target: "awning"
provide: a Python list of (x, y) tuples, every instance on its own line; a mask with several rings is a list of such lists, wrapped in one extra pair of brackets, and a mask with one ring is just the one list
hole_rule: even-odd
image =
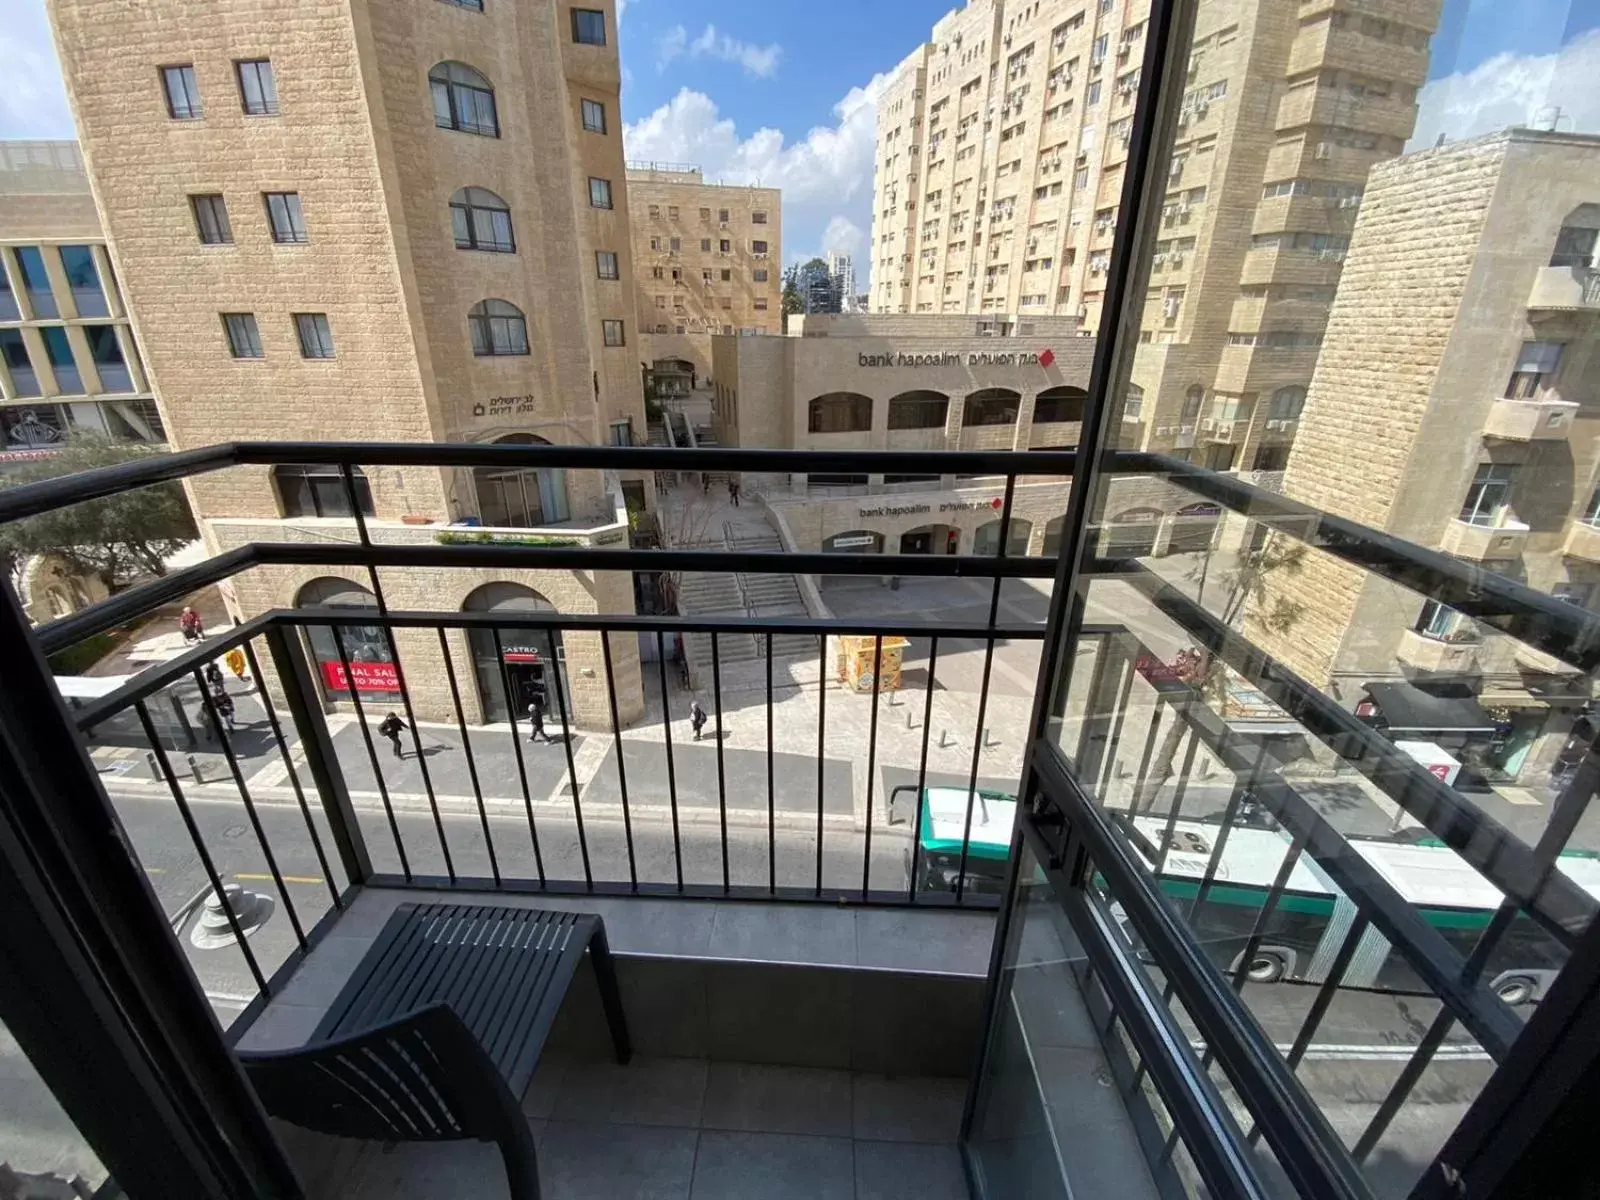
[(1500, 726), (1483, 708), (1465, 684), (1441, 685), (1435, 690), (1425, 690), (1409, 682), (1368, 682), (1364, 687), (1381, 712), (1390, 733), (1469, 733), (1494, 734)]

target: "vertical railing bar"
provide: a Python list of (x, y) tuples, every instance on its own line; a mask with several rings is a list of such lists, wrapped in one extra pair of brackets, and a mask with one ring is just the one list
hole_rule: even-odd
[(763, 639), (765, 644), (765, 677), (767, 760), (768, 844), (769, 895), (776, 895), (775, 866), (775, 792), (774, 765), (774, 742), (772, 682), (773, 676), (772, 647), (773, 636), (769, 634)]
[(1267, 923), (1274, 914), (1293, 871), (1303, 851), (1306, 839), (1302, 833), (1296, 833), (1292, 840), (1269, 889), (1268, 894), (1257, 913), (1251, 930), (1233, 973), (1232, 984), (1236, 992), (1241, 992), (1248, 976), (1251, 961), (1265, 936)]
[(870, 862), (873, 814), (873, 803), (876, 767), (876, 744), (879, 716), (879, 702), (882, 666), (881, 662), (882, 634), (877, 634), (874, 639), (872, 709), (869, 721), (869, 735), (863, 854), (862, 889), (862, 902), (867, 903), (870, 881)]
[(1350, 927), (1325, 980), (1322, 984), (1286, 1058), (1290, 1070), (1295, 1070), (1307, 1050), (1316, 1031), (1333, 1000), (1341, 989), (1343, 977), (1369, 924), (1368, 916), (1359, 912)]
[(1137, 816), (1138, 799), (1142, 796), (1155, 746), (1156, 737), (1160, 729), (1163, 714), (1167, 707), (1158, 703), (1155, 709), (1135, 779), (1132, 800), (1129, 806), (1129, 818)]
[(213, 734), (222, 750), (224, 757), (241, 798), (242, 803), (272, 879), (282, 901), (300, 949), (306, 952), (307, 944), (304, 929), (273, 852), (223, 723), (200, 670), (195, 668), (191, 675), (202, 698), (202, 704)]
[(1362, 1163), (1372, 1151), (1431, 1061), (1455, 1020), (1453, 1012), (1447, 1007), (1442, 1007), (1390, 1091), (1385, 1097), (1367, 1128), (1350, 1153), (1357, 1163)]
[(921, 845), (920, 840), (920, 826), (924, 811), (924, 800), (923, 795), (926, 785), (926, 773), (931, 725), (931, 715), (939, 641), (938, 634), (930, 638), (929, 664), (923, 716), (923, 735), (920, 752), (914, 815), (911, 830), (911, 846), (910, 875), (907, 888), (907, 903), (914, 903), (916, 883), (920, 862)]
[(525, 756), (522, 747), (516, 713), (517, 699), (513, 696), (505, 665), (503, 646), (499, 626), (490, 628), (495, 652), (496, 672), (500, 689), (505, 701), (518, 778), (528, 820), (529, 831), (541, 887), (547, 881), (527, 777)]
[[(562, 679), (561, 663), (555, 652), (555, 633), (547, 628), (547, 644), (551, 652), (551, 675), (563, 717), (563, 743), (572, 791), (575, 821), (586, 887), (592, 889), (593, 881), (591, 864), (581, 806), (581, 799), (572, 748), (571, 730), (576, 718), (569, 704)], [(500, 654), (499, 634), (496, 629), (496, 651)], [(501, 672), (505, 673), (502, 658)]]
[(296, 770), (274, 705), (250, 643), (247, 639), (241, 645), (251, 677), (254, 682), (307, 828), (308, 835), (328, 888), (334, 908), (342, 912), (343, 902), (340, 891), (332, 877), (333, 873)]
[(357, 526), (359, 543), (366, 548), (372, 545), (363, 507), (360, 503), (355, 486), (353, 464), (346, 462), (339, 465), (349, 508)]
[(658, 629), (656, 633), (662, 709), (662, 722), (666, 751), (666, 760), (673, 839), (673, 846), (676, 886), (680, 892), (683, 888), (683, 873), (673, 745), (667, 679), (664, 638), (662, 631)]
[(724, 738), (722, 704), (720, 684), (719, 636), (714, 630), (711, 635), (715, 714), (716, 722), (716, 754), (718, 787), (722, 873), (723, 892), (729, 891), (729, 854), (723, 742)]
[(206, 874), (235, 939), (257, 984), (259, 995), (268, 996), (267, 981), (249, 945), (231, 905), (227, 903), (220, 876), (180, 786), (166, 751), (159, 738), (144, 701), (135, 701), (134, 708)]
[(1128, 663), (1123, 679), (1121, 693), (1117, 701), (1116, 713), (1104, 751), (1102, 769), (1100, 775), (1099, 794), (1103, 804), (1107, 798), (1126, 717), (1134, 681), (1138, 673), (1134, 663)]
[(326, 626), (332, 635), (339, 656), (347, 693), (350, 697), (374, 773), (375, 780), (395, 845), (403, 876), (409, 884), (413, 878), (384, 777), (354, 680), (342, 627)]
[(618, 761), (618, 777), (622, 808), (630, 886), (635, 892), (638, 887), (638, 879), (625, 765), (625, 749), (620, 727), (619, 712), (617, 704), (609, 631), (601, 629), (603, 660), (606, 676), (608, 702)]
[(828, 663), (827, 658), (828, 636), (824, 633), (819, 639), (819, 709), (817, 763), (817, 827), (815, 892), (819, 897), (822, 892), (823, 862), (825, 771), (826, 695), (828, 676)]
[[(441, 654), (445, 665), (447, 678), (464, 750), (470, 780), (480, 817), (492, 876), (497, 888), (502, 882), (474, 754), (466, 722), (457, 679), (444, 626), (438, 626), (437, 630)], [(531, 829), (532, 815), (530, 806), (529, 816)]]
[(1162, 844), (1158, 848), (1158, 857), (1154, 874), (1159, 876), (1162, 872), (1174, 838), (1176, 824), (1183, 799), (1186, 793), (1199, 743), (1199, 730), (1192, 730), (1172, 800), (1171, 807), (1163, 832)]

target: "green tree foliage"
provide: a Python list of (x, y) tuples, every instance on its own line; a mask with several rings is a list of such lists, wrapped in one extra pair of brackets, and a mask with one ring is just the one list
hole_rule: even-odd
[[(180, 484), (174, 482), (141, 488), (115, 496), (87, 501), (0, 527), (0, 563), (8, 572), (24, 559), (35, 554), (55, 554), (81, 574), (98, 576), (110, 589), (136, 573), (166, 574), (163, 560), (199, 535)], [(75, 431), (70, 442), (50, 456), (0, 475), (0, 490), (140, 459), (156, 454), (152, 449)]]

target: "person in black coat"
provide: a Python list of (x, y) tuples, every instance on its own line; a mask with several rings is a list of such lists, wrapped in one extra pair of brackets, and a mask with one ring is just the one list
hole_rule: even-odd
[(400, 736), (402, 731), (409, 728), (398, 716), (394, 711), (390, 711), (378, 727), (378, 733), (389, 740), (396, 758), (404, 758)]

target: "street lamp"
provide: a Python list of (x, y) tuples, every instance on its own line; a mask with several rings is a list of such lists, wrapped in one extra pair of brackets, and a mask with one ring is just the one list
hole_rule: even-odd
[(220, 893), (209, 886), (200, 890), (169, 917), (169, 925), (179, 935), (197, 910), (201, 915), (188, 936), (191, 944), (200, 949), (217, 949), (235, 944), (235, 939), (228, 915), (230, 910), (243, 936), (249, 937), (266, 923), (275, 908), (274, 900), (269, 896), (249, 890), (237, 884), (225, 884)]

